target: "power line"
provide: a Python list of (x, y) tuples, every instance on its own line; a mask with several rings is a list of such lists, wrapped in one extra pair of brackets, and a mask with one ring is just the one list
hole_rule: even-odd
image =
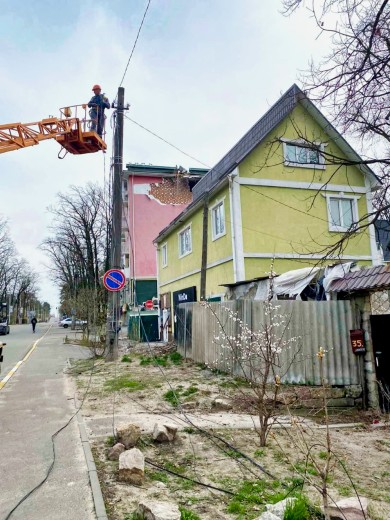
[(151, 0), (148, 0), (148, 2), (142, 19), (132, 48), (127, 64), (120, 83), (119, 87), (121, 87), (125, 78), (126, 74), (132, 58), (142, 29), (148, 10), (151, 2)]
[(168, 141), (154, 132), (139, 123), (128, 116), (126, 114), (125, 117), (126, 118), (133, 123), (149, 133), (164, 142), (184, 155), (192, 159), (206, 167), (206, 168), (211, 169), (211, 167), (198, 159), (195, 157), (187, 153), (178, 147)]

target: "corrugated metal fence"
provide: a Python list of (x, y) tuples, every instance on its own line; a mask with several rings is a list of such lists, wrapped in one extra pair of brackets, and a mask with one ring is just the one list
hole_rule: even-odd
[[(292, 338), (298, 338), (296, 342), (289, 342), (289, 348), (283, 350), (279, 356), (281, 366), (286, 368), (283, 382), (316, 385), (320, 385), (320, 372), (317, 354), (321, 346), (327, 351), (324, 360), (324, 373), (327, 383), (331, 385), (348, 385), (360, 383), (357, 359), (352, 352), (349, 340), (349, 331), (356, 326), (350, 301), (332, 301), (314, 302), (292, 301), (277, 301), (275, 312), (283, 316), (281, 320), (280, 333), (287, 342)], [(241, 320), (253, 331), (261, 331), (269, 318), (266, 301), (238, 300), (219, 303), (186, 303), (178, 305), (175, 325), (177, 333), (178, 350), (181, 354), (197, 362), (239, 375), (241, 370), (236, 364), (232, 369), (226, 359), (227, 355), (221, 344), (221, 324), (227, 336), (238, 337), (240, 332), (239, 321), (233, 318)]]

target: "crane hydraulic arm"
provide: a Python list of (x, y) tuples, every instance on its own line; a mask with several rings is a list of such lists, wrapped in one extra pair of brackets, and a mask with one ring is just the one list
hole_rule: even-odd
[[(106, 151), (106, 143), (96, 132), (88, 129), (87, 124), (91, 122), (85, 118), (81, 120), (77, 117), (64, 116), (60, 118), (52, 117), (36, 122), (24, 124), (18, 123), (0, 125), (0, 154), (6, 152), (20, 149), (39, 144), (42, 140), (54, 139), (64, 148), (69, 152), (76, 154), (92, 153), (101, 150)], [(71, 114), (70, 107), (66, 107), (65, 109), (61, 109), (61, 114)]]

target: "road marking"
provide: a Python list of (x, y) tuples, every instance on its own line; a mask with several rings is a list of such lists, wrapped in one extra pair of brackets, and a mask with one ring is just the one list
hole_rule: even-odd
[(51, 324), (48, 329), (43, 336), (42, 336), (37, 340), (35, 342), (31, 348), (27, 353), (22, 360), (18, 361), (16, 364), (0, 382), (0, 390), (3, 390), (2, 389), (16, 372), (23, 363), (26, 362), (29, 357), (35, 349), (40, 341), (46, 336), (53, 326)]

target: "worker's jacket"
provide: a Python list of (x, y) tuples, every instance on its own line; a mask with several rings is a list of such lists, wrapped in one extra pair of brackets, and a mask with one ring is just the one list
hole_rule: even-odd
[(102, 94), (99, 95), (95, 95), (93, 96), (88, 104), (88, 107), (95, 111), (99, 117), (102, 117), (104, 113), (105, 108), (109, 109), (110, 107), (109, 99)]

